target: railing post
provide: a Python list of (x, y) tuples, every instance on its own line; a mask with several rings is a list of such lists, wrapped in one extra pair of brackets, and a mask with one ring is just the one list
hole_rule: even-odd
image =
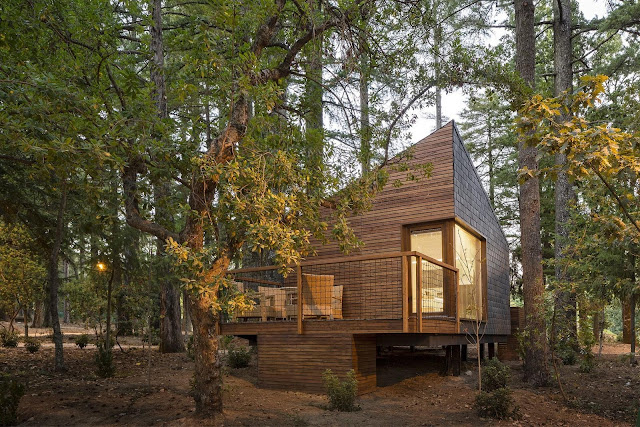
[(416, 257), (417, 262), (416, 269), (416, 294), (417, 309), (416, 307), (417, 331), (418, 333), (422, 333), (422, 271), (422, 259), (421, 255)]
[(455, 278), (454, 282), (455, 290), (454, 294), (455, 296), (454, 307), (452, 308), (456, 311), (455, 312), (456, 334), (460, 332), (460, 315), (458, 306), (459, 296), (459, 271), (455, 271), (454, 274), (455, 274)]
[(298, 334), (303, 334), (303, 306), (302, 283), (302, 267), (299, 265), (297, 265), (296, 268), (298, 300), (297, 315), (297, 330)]
[(401, 270), (402, 278), (402, 327), (404, 334), (409, 332), (408, 322), (409, 312), (409, 286), (410, 286), (408, 278), (409, 274), (409, 267), (408, 256), (401, 256), (402, 262), (402, 272)]

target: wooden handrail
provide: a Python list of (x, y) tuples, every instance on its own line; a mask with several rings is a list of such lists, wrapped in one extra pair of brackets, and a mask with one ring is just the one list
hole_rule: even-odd
[[(399, 251), (397, 252), (389, 252), (377, 254), (339, 257), (309, 261), (304, 261), (295, 266), (295, 264), (287, 265), (287, 267), (292, 269), (298, 266), (303, 267), (309, 266), (333, 264), (351, 262), (376, 260), (388, 258), (398, 258), (404, 256), (412, 256), (419, 257), (431, 263), (451, 271), (458, 272), (457, 268), (416, 251)], [(229, 270), (228, 274), (268, 271), (280, 269), (283, 266), (272, 265), (270, 266), (254, 267)]]

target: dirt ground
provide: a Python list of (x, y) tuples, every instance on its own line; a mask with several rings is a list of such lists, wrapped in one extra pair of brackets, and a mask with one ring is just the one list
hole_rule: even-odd
[(78, 330), (67, 330), (65, 349), (66, 373), (52, 372), (53, 348), (48, 342), (35, 354), (29, 353), (21, 346), (12, 349), (0, 348), (0, 372), (14, 374), (26, 382), (28, 389), (19, 406), (19, 423), (28, 426), (96, 425), (137, 425), (318, 426), (366, 425), (371, 426), (476, 426), (480, 425), (557, 426), (583, 425), (592, 426), (633, 425), (640, 403), (640, 367), (629, 367), (621, 356), (629, 348), (620, 344), (608, 344), (590, 374), (579, 373), (577, 366), (560, 366), (560, 376), (570, 401), (565, 403), (556, 385), (540, 389), (529, 388), (520, 381), (521, 368), (519, 363), (511, 362), (512, 376), (510, 387), (522, 414), (522, 419), (499, 421), (480, 418), (473, 408), (476, 383), (473, 360), (469, 361), (460, 377), (446, 377), (438, 375), (442, 365), (442, 353), (426, 350), (411, 352), (407, 349), (400, 349), (383, 355), (378, 361), (378, 390), (357, 399), (361, 410), (350, 413), (341, 413), (325, 410), (326, 398), (322, 395), (256, 388), (256, 360), (246, 369), (225, 369), (224, 386), (224, 413), (218, 420), (203, 420), (195, 417), (193, 400), (188, 396), (194, 363), (184, 354), (160, 355), (155, 348), (143, 350), (140, 341), (129, 339), (123, 345), (124, 353), (115, 347), (114, 358), (117, 370), (115, 378), (101, 379), (94, 374), (95, 346), (91, 345), (82, 350), (72, 344), (72, 334)]

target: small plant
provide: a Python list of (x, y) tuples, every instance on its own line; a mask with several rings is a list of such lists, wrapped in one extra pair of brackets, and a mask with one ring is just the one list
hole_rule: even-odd
[(357, 381), (355, 371), (351, 369), (347, 374), (345, 380), (341, 381), (329, 368), (323, 374), (323, 381), (327, 390), (329, 401), (329, 408), (332, 410), (336, 410), (344, 412), (350, 412), (358, 409), (355, 403), (357, 392)]
[(251, 351), (243, 347), (232, 347), (228, 349), (227, 360), (227, 365), (233, 368), (244, 368), (248, 367), (251, 359)]
[(81, 349), (85, 348), (89, 343), (89, 335), (87, 334), (82, 334), (78, 336), (77, 336), (74, 341), (76, 346), (77, 346)]
[(587, 351), (582, 356), (580, 364), (578, 368), (581, 373), (590, 373), (593, 369), (595, 365), (595, 356), (592, 351)]
[(20, 401), (25, 392), (25, 388), (24, 385), (7, 375), (0, 374), (0, 426), (6, 426), (15, 425), (17, 421), (17, 412)]
[(107, 378), (112, 377), (115, 373), (115, 367), (113, 363), (113, 356), (111, 348), (106, 348), (103, 340), (99, 340), (97, 344), (97, 351), (95, 359), (96, 363), (96, 374), (103, 378)]
[(234, 337), (234, 336), (229, 335), (225, 335), (220, 338), (220, 345), (223, 350), (226, 350), (230, 345)]
[(507, 387), (507, 383), (510, 376), (510, 368), (496, 359), (491, 359), (484, 363), (482, 371), (482, 388), (487, 392), (491, 392), (498, 389)]
[(19, 336), (15, 331), (5, 330), (0, 331), (0, 344), (4, 347), (9, 348), (13, 348), (17, 347), (19, 340)]
[(511, 396), (511, 392), (508, 388), (505, 387), (489, 392), (480, 391), (476, 396), (474, 406), (481, 417), (490, 417), (496, 419), (504, 419), (512, 417), (517, 418), (519, 414), (519, 408), (514, 405), (514, 401)]
[(194, 336), (192, 335), (187, 339), (186, 350), (187, 356), (192, 360), (196, 359), (195, 358), (194, 347)]
[(41, 345), (40, 341), (39, 341), (35, 338), (30, 337), (32, 338), (25, 338), (24, 341), (24, 345), (26, 350), (31, 353), (35, 353), (40, 349)]

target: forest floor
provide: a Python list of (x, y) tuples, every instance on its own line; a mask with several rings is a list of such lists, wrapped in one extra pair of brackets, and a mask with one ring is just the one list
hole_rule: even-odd
[[(65, 361), (69, 371), (62, 373), (53, 372), (53, 347), (47, 341), (38, 353), (30, 354), (21, 345), (17, 348), (0, 348), (0, 372), (13, 374), (27, 384), (27, 391), (19, 406), (19, 422), (26, 426), (97, 425), (127, 425), (330, 426), (353, 425), (382, 426), (476, 426), (480, 425), (557, 426), (583, 425), (598, 426), (632, 425), (640, 404), (640, 366), (630, 367), (622, 355), (628, 351), (628, 345), (608, 343), (591, 374), (580, 373), (577, 366), (559, 366), (560, 374), (569, 403), (565, 403), (556, 384), (546, 388), (532, 388), (522, 383), (520, 362), (509, 362), (512, 372), (510, 387), (522, 415), (520, 419), (498, 421), (480, 418), (473, 409), (476, 381), (473, 358), (466, 364), (460, 377), (440, 376), (442, 352), (397, 350), (378, 359), (378, 386), (376, 391), (358, 398), (359, 412), (341, 413), (326, 410), (326, 396), (295, 392), (267, 390), (256, 387), (255, 359), (247, 369), (224, 369), (224, 414), (216, 421), (195, 418), (193, 400), (188, 396), (194, 363), (184, 354), (158, 354), (157, 348), (143, 349), (140, 340), (126, 339), (123, 345), (124, 352), (115, 347), (116, 376), (109, 379), (98, 378), (94, 372), (95, 345), (81, 350), (71, 343), (73, 331), (66, 330)], [(469, 357), (476, 356), (470, 348)]]

